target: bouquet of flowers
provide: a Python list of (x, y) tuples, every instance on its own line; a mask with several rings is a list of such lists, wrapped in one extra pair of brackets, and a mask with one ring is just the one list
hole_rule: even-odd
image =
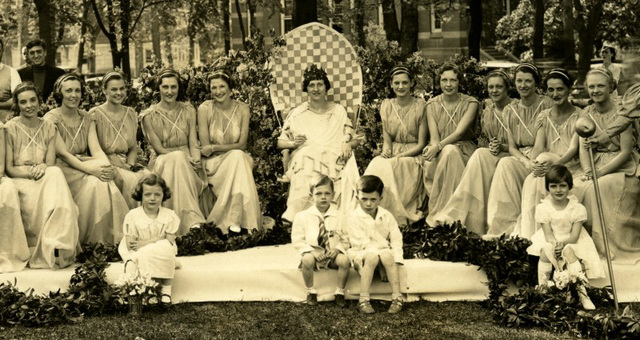
[(141, 314), (142, 306), (159, 300), (161, 293), (159, 283), (155, 281), (147, 275), (141, 274), (138, 270), (134, 273), (124, 273), (115, 283), (118, 300), (121, 304), (129, 304), (130, 314), (138, 315)]
[(585, 278), (584, 272), (575, 273), (571, 273), (567, 270), (563, 270), (561, 271), (555, 271), (553, 277), (553, 281), (556, 287), (560, 290), (564, 290), (565, 288), (580, 285), (584, 285), (588, 282), (586, 276)]

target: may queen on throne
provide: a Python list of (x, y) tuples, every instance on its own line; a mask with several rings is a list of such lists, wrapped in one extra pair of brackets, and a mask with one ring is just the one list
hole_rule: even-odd
[(327, 91), (331, 89), (331, 84), (324, 69), (312, 64), (305, 70), (302, 88), (308, 95), (309, 100), (292, 110), (288, 115), (284, 123), (283, 130), (278, 140), (278, 149), (292, 149), (289, 163), (286, 168), (286, 175), (290, 180), (290, 186), (286, 210), (282, 217), (285, 221), (292, 221), (296, 213), (309, 207), (312, 203), (309, 196), (309, 181), (318, 174), (325, 174), (333, 180), (336, 193), (334, 200), (344, 218), (350, 209), (349, 205), (352, 201), (353, 189), (359, 175), (352, 149), (358, 145), (359, 141), (355, 137), (351, 122), (344, 107), (340, 105), (327, 100)]

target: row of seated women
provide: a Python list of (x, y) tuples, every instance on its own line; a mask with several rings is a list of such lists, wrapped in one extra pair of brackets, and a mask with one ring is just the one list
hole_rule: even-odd
[[(368, 165), (366, 172), (383, 178), (386, 190), (381, 205), (392, 211), (401, 225), (419, 219), (421, 199), (428, 199), (426, 222), (431, 226), (459, 220), (470, 230), (481, 235), (494, 236), (505, 234), (530, 238), (537, 229), (534, 219), (535, 206), (545, 197), (544, 176), (550, 165), (559, 164), (567, 166), (576, 180), (572, 193), (586, 206), (589, 213), (587, 225), (599, 250), (603, 253), (602, 229), (592, 179), (597, 173), (603, 206), (603, 214), (610, 239), (611, 252), (617, 261), (634, 263), (640, 259), (640, 182), (635, 175), (638, 167), (638, 155), (633, 146), (636, 141), (633, 127), (629, 126), (620, 134), (600, 143), (595, 139), (584, 140), (575, 133), (577, 117), (586, 116), (595, 122), (597, 134), (601, 135), (616, 121), (618, 105), (611, 95), (616, 86), (611, 72), (603, 68), (591, 69), (586, 78), (586, 87), (593, 103), (582, 110), (570, 103), (569, 96), (573, 83), (571, 75), (563, 69), (553, 69), (542, 79), (535, 65), (523, 63), (516, 68), (513, 80), (506, 72), (498, 70), (490, 73), (485, 80), (490, 99), (486, 101), (480, 117), (482, 130), (488, 144), (478, 149), (472, 141), (472, 129), (479, 104), (474, 98), (457, 92), (462, 73), (453, 65), (444, 65), (438, 81), (443, 93), (425, 103), (410, 96), (413, 76), (405, 68), (396, 68), (391, 74), (391, 84), (395, 97), (382, 102), (383, 152)], [(517, 101), (509, 98), (508, 92), (514, 82), (520, 97)], [(591, 169), (588, 148), (592, 148), (596, 169)], [(536, 92), (541, 82), (546, 92), (546, 97)], [(430, 142), (425, 145), (427, 126)]]
[[(125, 80), (120, 72), (111, 72), (105, 75), (102, 82), (107, 101), (87, 112), (79, 108), (84, 90), (81, 78), (73, 73), (59, 77), (55, 87), (55, 96), (60, 105), (40, 118), (41, 99), (33, 83), (22, 83), (13, 91), (14, 110), (18, 115), (4, 124), (0, 123), (0, 237), (0, 272), (17, 271), (28, 265), (33, 268), (61, 268), (73, 263), (81, 244), (92, 242), (115, 244), (122, 240), (122, 223), (127, 212), (137, 204), (130, 196), (138, 180), (150, 171), (160, 174), (171, 187), (173, 197), (164, 204), (177, 213), (181, 221), (178, 235), (184, 235), (192, 228), (206, 222), (214, 222), (225, 232), (230, 228), (260, 228), (260, 208), (252, 172), (252, 158), (244, 152), (248, 134), (249, 110), (247, 105), (230, 99), (231, 81), (225, 73), (214, 73), (209, 77), (213, 99), (204, 102), (197, 111), (189, 104), (179, 101), (184, 90), (180, 85), (179, 76), (174, 70), (164, 70), (156, 77), (161, 101), (138, 115), (132, 108), (121, 105), (126, 96)], [(148, 170), (137, 165), (138, 147), (136, 139), (139, 119), (152, 151)]]
[[(537, 229), (534, 220), (535, 206), (547, 195), (544, 185), (544, 175), (551, 164), (567, 165), (576, 180), (572, 194), (586, 206), (589, 212), (587, 226), (600, 251), (604, 251), (602, 232), (592, 180), (595, 172), (598, 177), (602, 194), (603, 210), (614, 258), (623, 262), (640, 260), (640, 182), (635, 176), (639, 158), (633, 147), (635, 140), (631, 127), (599, 144), (597, 139), (580, 139), (574, 130), (578, 117), (585, 116), (595, 121), (597, 134), (601, 135), (617, 118), (617, 104), (611, 95), (616, 85), (612, 73), (602, 67), (588, 72), (586, 85), (593, 104), (582, 110), (570, 104), (569, 96), (573, 83), (571, 75), (563, 69), (553, 69), (543, 80), (535, 64), (523, 63), (516, 68), (513, 77), (501, 70), (491, 72), (485, 79), (490, 98), (485, 102), (480, 118), (485, 144), (478, 148), (472, 140), (480, 102), (458, 91), (463, 75), (455, 65), (444, 64), (437, 80), (443, 93), (426, 102), (412, 96), (413, 76), (406, 67), (396, 67), (389, 75), (393, 98), (383, 100), (380, 109), (383, 131), (382, 153), (372, 160), (364, 173), (379, 176), (386, 185), (380, 205), (391, 211), (400, 225), (417, 221), (426, 211), (426, 222), (431, 225), (459, 220), (472, 231), (481, 235), (495, 236), (506, 234), (530, 238)], [(294, 150), (286, 173), (292, 183), (284, 220), (291, 220), (295, 213), (310, 205), (307, 190), (309, 177), (320, 171), (336, 181), (337, 202), (343, 211), (353, 207), (353, 180), (358, 174), (351, 151), (358, 142), (344, 108), (325, 99), (331, 85), (325, 71), (312, 65), (305, 71), (303, 88), (309, 95), (309, 101), (289, 113), (278, 143), (279, 148)], [(509, 99), (508, 93), (514, 83), (520, 99)], [(596, 169), (591, 169), (588, 148), (593, 150)], [(543, 85), (547, 95), (538, 94), (539, 85)]]

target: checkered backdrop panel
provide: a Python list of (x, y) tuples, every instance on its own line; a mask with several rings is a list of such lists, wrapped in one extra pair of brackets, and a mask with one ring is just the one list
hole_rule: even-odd
[(307, 100), (307, 94), (302, 91), (302, 86), (304, 69), (312, 63), (319, 64), (327, 73), (332, 86), (328, 93), (328, 100), (341, 104), (349, 111), (355, 110), (362, 100), (362, 72), (354, 49), (350, 42), (341, 34), (325, 25), (318, 23), (311, 23), (299, 27), (287, 33), (285, 37), (287, 46), (274, 57), (272, 68), (274, 82), (270, 88), (272, 104), (277, 111), (287, 111), (294, 108)]

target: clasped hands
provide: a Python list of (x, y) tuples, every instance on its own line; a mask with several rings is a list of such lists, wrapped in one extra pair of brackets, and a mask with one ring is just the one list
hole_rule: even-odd
[(129, 240), (127, 244), (129, 249), (136, 251), (149, 244), (162, 240), (166, 238), (166, 234), (162, 236), (157, 236), (149, 239), (143, 240)]
[(314, 255), (316, 261), (321, 262), (327, 260), (333, 260), (337, 256), (339, 252), (335, 249), (331, 249), (322, 254)]
[(12, 98), (11, 90), (8, 89), (4, 89), (6, 90), (0, 91), (0, 102), (5, 102)]
[(557, 241), (554, 244), (554, 254), (557, 259), (558, 259), (562, 256), (562, 252), (564, 248), (567, 245), (563, 242)]
[(426, 146), (423, 150), (422, 155), (424, 160), (429, 161), (433, 161), (441, 150), (440, 143), (434, 145), (431, 144)]
[(495, 156), (499, 154), (501, 151), (501, 144), (497, 137), (492, 137), (489, 143), (489, 150), (491, 154)]
[(548, 161), (544, 161), (532, 160), (531, 163), (531, 171), (534, 177), (544, 177), (552, 163)]
[(101, 181), (106, 182), (112, 181), (116, 175), (116, 169), (110, 164), (93, 164), (89, 166), (88, 173), (100, 179)]
[(34, 180), (38, 180), (44, 176), (47, 166), (46, 164), (42, 163), (41, 164), (35, 165), (31, 167), (28, 173), (27, 177), (30, 179)]

